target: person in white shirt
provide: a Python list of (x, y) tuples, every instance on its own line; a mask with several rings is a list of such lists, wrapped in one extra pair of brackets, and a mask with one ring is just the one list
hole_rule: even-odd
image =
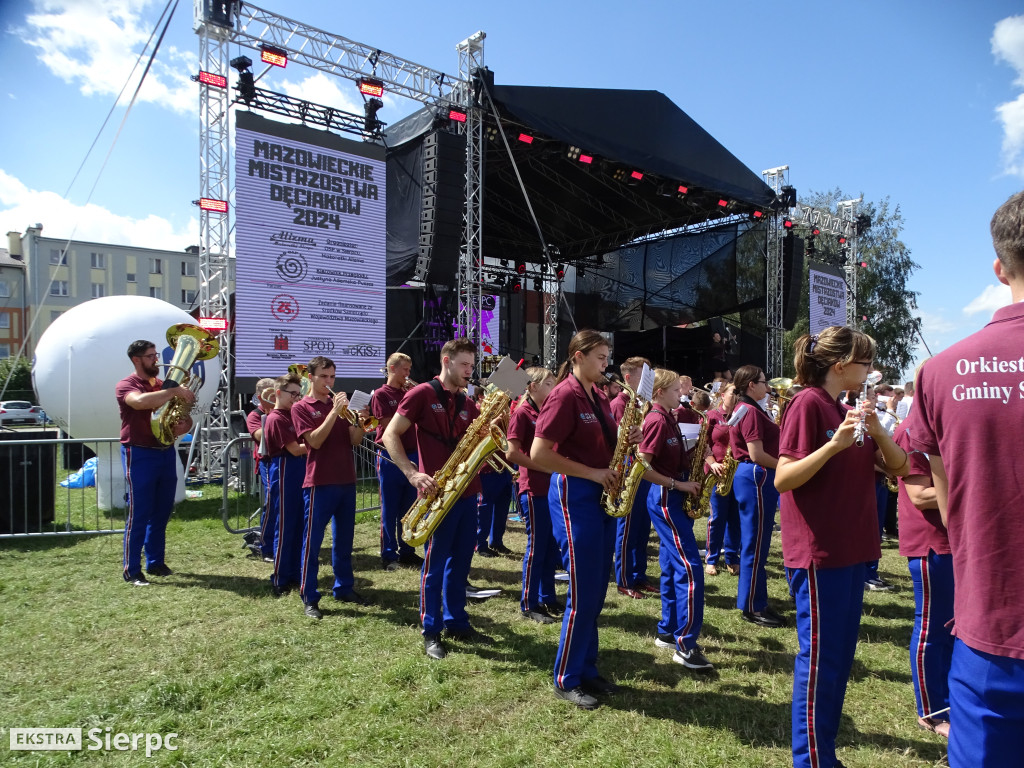
[(897, 405), (896, 410), (896, 416), (901, 421), (907, 418), (910, 412), (914, 398), (914, 383), (911, 381), (904, 384), (904, 396)]

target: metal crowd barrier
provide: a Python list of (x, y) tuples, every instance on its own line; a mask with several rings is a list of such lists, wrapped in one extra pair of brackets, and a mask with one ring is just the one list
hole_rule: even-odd
[(109, 471), (123, 477), (118, 438), (84, 440), (50, 437), (59, 433), (54, 431), (16, 430), (2, 429), (0, 433), (0, 539), (46, 536), (67, 536), (106, 533), (124, 533), (124, 509), (99, 510), (97, 486), (76, 487), (74, 483), (62, 487), (61, 482), (71, 480), (95, 450), (109, 460)]
[[(230, 533), (243, 535), (259, 530), (262, 512), (263, 496), (261, 481), (253, 460), (253, 441), (251, 435), (243, 434), (229, 442), (223, 452), (222, 466), (226, 469), (222, 495), (222, 519), (225, 529)], [(357, 493), (356, 514), (380, 509), (379, 485), (376, 473), (376, 447), (368, 435), (361, 444), (354, 446)]]

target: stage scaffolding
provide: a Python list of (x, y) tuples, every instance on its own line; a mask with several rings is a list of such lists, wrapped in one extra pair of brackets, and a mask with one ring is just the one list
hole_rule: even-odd
[[(388, 96), (401, 96), (438, 109), (448, 105), (463, 108), (469, 117), (460, 130), (467, 132), (467, 164), (462, 265), (458, 275), (459, 314), (457, 324), (479, 343), (482, 296), (482, 118), (474, 93), (473, 80), (483, 67), (485, 34), (479, 31), (457, 45), (459, 74), (455, 77), (237, 0), (194, 0), (194, 30), (199, 38), (201, 71), (232, 79), (228, 48), (232, 44), (258, 53), (266, 45), (286, 54), (289, 60), (332, 76), (355, 80), (369, 76), (382, 82)], [(231, 202), (233, 189), (230, 178), (230, 123), (231, 89), (200, 85), (200, 197)], [(225, 214), (200, 209), (200, 312), (203, 317), (230, 320), (230, 289), (234, 265), (231, 244), (234, 216), (230, 203)], [(233, 358), (233, 329), (230, 324), (220, 339), (221, 376), (213, 408), (204, 415), (198, 431), (198, 469), (201, 477), (208, 480), (222, 473), (221, 458), (231, 436)]]

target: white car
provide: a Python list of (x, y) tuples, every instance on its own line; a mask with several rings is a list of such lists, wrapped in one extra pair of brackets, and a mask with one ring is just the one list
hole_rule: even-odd
[(45, 418), (41, 407), (25, 401), (12, 400), (0, 402), (0, 424), (24, 423), (33, 424), (41, 424)]

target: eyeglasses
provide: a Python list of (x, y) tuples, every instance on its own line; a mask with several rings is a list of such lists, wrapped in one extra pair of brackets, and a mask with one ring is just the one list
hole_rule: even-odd
[(763, 380), (758, 380), (753, 383), (760, 384), (767, 384), (767, 380), (765, 379), (761, 379)]
[(146, 355), (140, 356), (141, 359), (157, 359), (159, 356), (158, 352)]
[(282, 391), (290, 395), (294, 398), (298, 398), (302, 396), (302, 391), (284, 390)]
[(852, 361), (851, 365), (852, 364), (868, 366), (868, 367), (872, 366), (873, 362), (874, 361)]

